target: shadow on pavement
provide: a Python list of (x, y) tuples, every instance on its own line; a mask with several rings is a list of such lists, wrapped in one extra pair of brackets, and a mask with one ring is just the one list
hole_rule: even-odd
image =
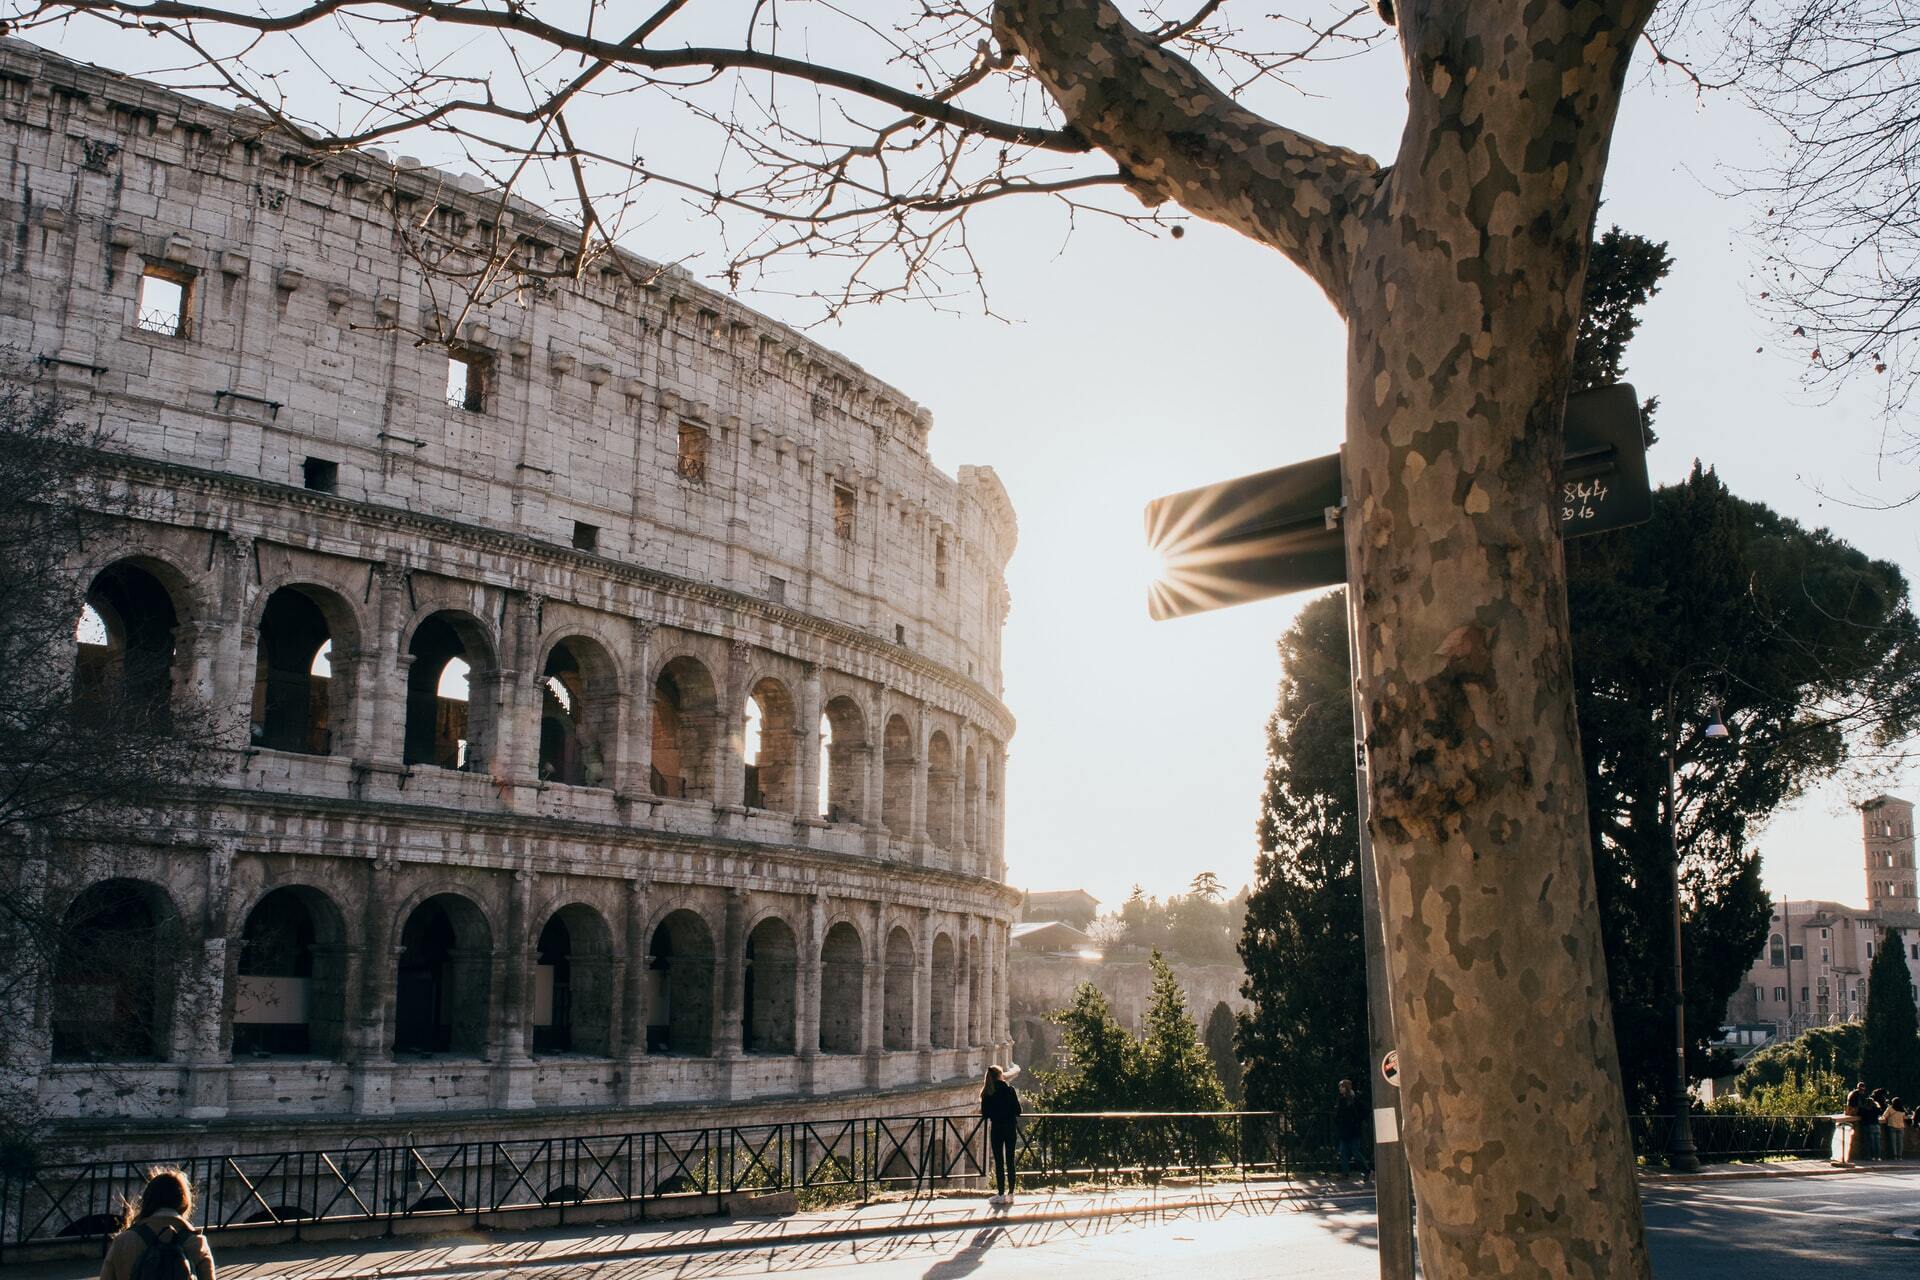
[(924, 1273), (922, 1280), (955, 1280), (971, 1274), (979, 1268), (985, 1260), (986, 1254), (999, 1240), (1003, 1233), (1003, 1228), (989, 1228), (978, 1232), (959, 1253), (953, 1257), (935, 1264)]

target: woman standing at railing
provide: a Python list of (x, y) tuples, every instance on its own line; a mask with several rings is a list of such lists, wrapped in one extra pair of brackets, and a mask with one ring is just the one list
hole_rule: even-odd
[(988, 1203), (1002, 1208), (1011, 1203), (1016, 1173), (1017, 1124), (1021, 1106), (1017, 1090), (1003, 1078), (1003, 1069), (997, 1065), (990, 1065), (981, 1094), (980, 1114), (988, 1121), (989, 1139), (996, 1191)]
[(189, 1221), (194, 1201), (186, 1174), (175, 1168), (154, 1168), (137, 1204), (129, 1200), (120, 1232), (109, 1247), (101, 1273), (101, 1280), (131, 1280), (152, 1276), (198, 1280), (215, 1280), (215, 1264), (204, 1237)]

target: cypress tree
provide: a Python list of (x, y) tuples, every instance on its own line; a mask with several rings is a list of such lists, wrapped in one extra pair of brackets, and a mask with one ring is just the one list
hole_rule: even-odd
[(1230, 1008), (1223, 1000), (1212, 1008), (1203, 1032), (1203, 1040), (1216, 1075), (1230, 1104), (1238, 1107), (1242, 1099), (1242, 1069), (1235, 1051), (1236, 1020)]
[(1177, 980), (1158, 950), (1151, 955), (1152, 989), (1146, 1021), (1146, 1033), (1140, 1049), (1140, 1076), (1133, 1106), (1140, 1109), (1168, 1111), (1217, 1111), (1227, 1109), (1227, 1099)]
[(1884, 931), (1869, 970), (1868, 1002), (1859, 1076), (1871, 1088), (1883, 1087), (1910, 1106), (1920, 1098), (1920, 1031), (1917, 1027), (1915, 997), (1899, 933), (1890, 927)]

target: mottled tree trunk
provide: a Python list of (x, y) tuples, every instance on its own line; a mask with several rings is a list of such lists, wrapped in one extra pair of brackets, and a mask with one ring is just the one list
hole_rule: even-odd
[(1252, 116), (1120, 19), (1105, 0), (1000, 0), (1000, 36), (1028, 60), (1075, 128), (1116, 158), (1148, 198), (1167, 198), (1284, 251), (1316, 279), (1349, 322), (1348, 517), (1361, 522), (1361, 671), (1373, 787), (1372, 823), (1385, 918), (1408, 1147), (1427, 1276), (1631, 1277), (1648, 1275), (1633, 1160), (1611, 1026), (1574, 711), (1562, 557), (1553, 493), (1586, 252), (1622, 80), (1649, 3), (1561, 2), (1528, 5), (1439, 0), (1397, 6), (1410, 80), (1408, 126), (1391, 169)]

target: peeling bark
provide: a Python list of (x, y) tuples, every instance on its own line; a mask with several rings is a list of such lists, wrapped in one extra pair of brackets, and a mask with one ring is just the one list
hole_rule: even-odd
[(1361, 683), (1367, 714), (1375, 854), (1390, 942), (1389, 963), (1408, 1146), (1426, 1275), (1580, 1278), (1650, 1275), (1608, 1002), (1573, 700), (1563, 561), (1552, 496), (1587, 248), (1627, 61), (1652, 5), (1591, 0), (1515, 5), (1436, 0), (1394, 6), (1410, 79), (1407, 129), (1391, 169), (1259, 120), (1125, 23), (1106, 0), (1000, 0), (996, 28), (1056, 96), (1071, 125), (1156, 193), (1285, 252), (1323, 286), (1349, 324), (1347, 484), (1360, 530)]

